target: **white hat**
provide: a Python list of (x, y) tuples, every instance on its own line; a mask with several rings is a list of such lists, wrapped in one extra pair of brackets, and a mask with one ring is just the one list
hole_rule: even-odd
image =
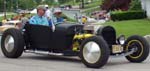
[(46, 7), (42, 5), (39, 5), (37, 8), (37, 10), (40, 9), (46, 10)]

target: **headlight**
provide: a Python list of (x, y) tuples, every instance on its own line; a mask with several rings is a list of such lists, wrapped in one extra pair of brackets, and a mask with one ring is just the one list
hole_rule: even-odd
[(123, 35), (119, 36), (117, 40), (119, 44), (123, 45), (125, 42), (125, 37), (126, 36)]

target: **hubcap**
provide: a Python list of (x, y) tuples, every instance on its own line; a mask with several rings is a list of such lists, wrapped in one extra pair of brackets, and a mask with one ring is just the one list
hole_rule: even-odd
[(85, 60), (89, 63), (96, 63), (99, 59), (101, 55), (101, 50), (99, 45), (95, 42), (91, 41), (91, 42), (86, 43), (84, 47), (83, 48), (83, 56)]
[(131, 48), (135, 48), (135, 52), (133, 54), (129, 55), (130, 57), (135, 59), (141, 57), (143, 53), (143, 49), (144, 47), (142, 43), (140, 41), (136, 40), (133, 40), (129, 42), (126, 48), (127, 51), (133, 49)]
[(8, 52), (12, 52), (14, 48), (14, 38), (10, 35), (8, 35), (5, 40), (5, 48), (7, 51)]

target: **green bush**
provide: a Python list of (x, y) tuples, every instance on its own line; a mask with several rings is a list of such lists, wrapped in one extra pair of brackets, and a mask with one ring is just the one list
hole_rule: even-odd
[(117, 21), (126, 20), (139, 19), (141, 19), (146, 18), (146, 14), (145, 11), (113, 11), (115, 12), (111, 12), (111, 19), (114, 21), (119, 20)]

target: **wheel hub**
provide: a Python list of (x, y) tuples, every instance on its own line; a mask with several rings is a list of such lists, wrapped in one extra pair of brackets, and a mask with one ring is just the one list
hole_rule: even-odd
[(91, 41), (91, 42), (86, 43), (83, 49), (83, 56), (86, 61), (90, 63), (96, 63), (100, 58), (101, 54), (101, 50), (99, 45), (95, 42)]
[(129, 41), (128, 46), (126, 50), (132, 50), (130, 49), (135, 48), (135, 50), (133, 54), (129, 55), (129, 56), (133, 58), (137, 58), (141, 56), (143, 52), (143, 46), (141, 42), (137, 40), (134, 40), (130, 42)]
[(4, 42), (5, 43), (5, 47), (6, 51), (11, 52), (13, 51), (14, 47), (14, 39), (11, 35), (7, 35), (9, 36), (6, 36), (6, 38)]

